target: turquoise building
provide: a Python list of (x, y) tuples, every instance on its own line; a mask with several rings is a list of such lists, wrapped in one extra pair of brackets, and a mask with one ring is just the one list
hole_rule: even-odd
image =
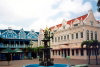
[[(28, 31), (24, 31), (23, 29), (19, 30), (7, 29), (3, 29), (5, 30), (0, 30), (0, 37), (4, 39), (3, 42), (0, 43), (0, 51), (5, 50), (3, 49), (9, 48), (13, 50), (16, 49), (21, 49), (21, 50), (27, 47), (30, 47), (31, 43), (30, 45), (30, 41), (31, 41), (35, 42), (33, 41), (38, 42), (38, 38), (39, 32), (35, 32), (34, 30)], [(21, 53), (20, 55), (22, 56), (24, 54)], [(1, 56), (1, 55), (0, 54), (0, 56)]]

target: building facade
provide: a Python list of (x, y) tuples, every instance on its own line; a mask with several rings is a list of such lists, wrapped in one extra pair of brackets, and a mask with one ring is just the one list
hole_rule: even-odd
[[(84, 15), (73, 19), (68, 21), (64, 20), (61, 22), (63, 23), (50, 27), (51, 32), (55, 33), (54, 34), (53, 40), (52, 38), (51, 40), (52, 56), (53, 57), (59, 58), (69, 56), (72, 58), (70, 59), (86, 59), (88, 58), (87, 55), (86, 49), (82, 50), (81, 49), (81, 43), (86, 40), (96, 40), (100, 41), (99, 34), (100, 36), (100, 22), (96, 20), (93, 14), (92, 10), (89, 10), (87, 14)], [(43, 39), (43, 31), (41, 28), (40, 33), (38, 39), (38, 44), (39, 46), (44, 44), (40, 41)], [(94, 56), (94, 52), (91, 51), (91, 56)]]
[[(34, 30), (29, 31), (25, 31), (22, 29), (18, 30), (14, 30), (10, 28), (7, 29), (1, 30), (0, 31), (0, 38), (3, 38), (3, 40), (4, 41), (0, 42), (0, 52), (5, 49), (9, 48), (13, 50), (15, 49), (19, 49), (23, 50), (24, 48), (31, 47), (33, 45), (37, 45), (38, 41), (38, 36), (39, 32), (35, 32)], [(17, 55), (21, 55), (22, 57), (23, 53), (21, 53)], [(2, 54), (1, 55), (2, 57)]]

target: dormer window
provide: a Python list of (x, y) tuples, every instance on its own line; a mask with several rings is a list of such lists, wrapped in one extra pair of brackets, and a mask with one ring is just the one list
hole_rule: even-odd
[(93, 21), (90, 21), (91, 26), (93, 26)]
[(74, 24), (74, 27), (78, 26), (78, 24)]

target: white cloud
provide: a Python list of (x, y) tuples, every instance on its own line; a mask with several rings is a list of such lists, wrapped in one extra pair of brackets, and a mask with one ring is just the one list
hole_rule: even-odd
[[(83, 0), (0, 0), (0, 20), (3, 25), (6, 29), (6, 25), (3, 24), (3, 22), (6, 22), (8, 25), (10, 22), (14, 22), (12, 24), (12, 28), (15, 27), (17, 27), (15, 24), (16, 23), (20, 24), (20, 22), (17, 22), (15, 21), (33, 18), (38, 19), (37, 21), (32, 21), (34, 22), (30, 25), (26, 27), (28, 28), (24, 27), (23, 28), (27, 30), (32, 29), (36, 30), (34, 31), (39, 31), (40, 28), (42, 28), (46, 27), (46, 25), (50, 27), (50, 26), (61, 23), (62, 20), (65, 19), (70, 19), (71, 15), (72, 17), (71, 13), (80, 14), (84, 12), (86, 12), (93, 7), (91, 6), (90, 2), (87, 2), (83, 4)], [(52, 18), (53, 16), (54, 18), (56, 14), (60, 15), (55, 17), (57, 18), (53, 19)], [(53, 9), (53, 5), (58, 5), (54, 8)], [(61, 15), (58, 13), (62, 12), (63, 14)], [(24, 26), (26, 23), (23, 24), (23, 25)], [(18, 27), (18, 28), (22, 28), (20, 27)], [(28, 23), (30, 23), (29, 21)]]
[(63, 18), (58, 18), (55, 20), (49, 20), (41, 19), (34, 23), (30, 25), (28, 29), (34, 29), (35, 31), (39, 31), (41, 29), (39, 28), (45, 29), (47, 25), (48, 28), (49, 27), (59, 24), (62, 22)]
[(83, 1), (84, 0), (64, 0), (61, 4), (59, 8), (59, 10), (65, 11), (66, 12), (70, 12), (80, 14), (78, 13), (89, 11), (87, 10), (91, 9), (92, 6), (91, 5), (89, 2), (87, 2), (83, 4), (82, 5)]
[(95, 11), (97, 12), (94, 13), (94, 17), (95, 16), (97, 20), (100, 20), (100, 12)]
[(12, 29), (16, 30), (20, 30), (22, 27), (14, 25), (12, 25), (0, 24), (0, 29), (8, 29), (10, 27)]

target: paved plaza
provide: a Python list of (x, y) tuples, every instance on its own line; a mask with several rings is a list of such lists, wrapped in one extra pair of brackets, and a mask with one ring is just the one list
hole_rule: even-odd
[[(0, 67), (17, 67), (21, 67), (27, 64), (38, 64), (39, 63), (38, 59), (34, 59), (32, 60), (17, 60), (11, 61), (9, 66), (8, 66), (8, 62), (6, 61), (0, 61)], [(87, 60), (71, 60), (70, 63), (71, 65), (82, 64), (87, 64)], [(57, 64), (68, 64), (69, 63), (66, 59), (62, 58), (58, 59), (54, 59), (54, 63)], [(100, 67), (100, 65), (95, 65), (95, 60), (93, 60), (90, 62), (93, 64), (88, 66), (90, 67)], [(100, 59), (99, 62), (100, 64)]]

